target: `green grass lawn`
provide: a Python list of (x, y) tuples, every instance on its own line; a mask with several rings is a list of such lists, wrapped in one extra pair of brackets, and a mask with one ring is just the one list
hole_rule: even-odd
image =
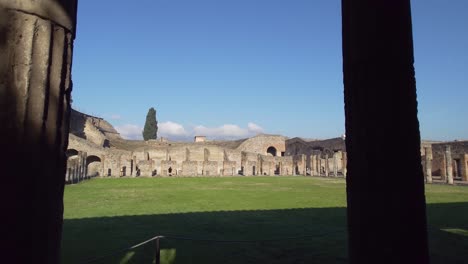
[[(63, 263), (82, 263), (91, 258), (134, 245), (155, 235), (168, 235), (223, 240), (259, 240), (308, 235), (313, 236), (291, 240), (248, 243), (220, 243), (166, 239), (161, 240), (162, 263), (346, 263), (347, 256), (345, 180), (341, 179), (302, 177), (225, 177), (221, 178), (148, 178), (126, 179), (96, 179), (65, 187), (65, 207), (62, 255)], [(432, 263), (468, 263), (468, 187), (426, 185), (430, 244)], [(154, 259), (154, 242), (139, 248), (109, 256), (93, 263), (152, 263)]]

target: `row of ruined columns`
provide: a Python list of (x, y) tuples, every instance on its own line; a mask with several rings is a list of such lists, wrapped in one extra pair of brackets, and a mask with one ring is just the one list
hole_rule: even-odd
[[(452, 185), (454, 184), (453, 159), (452, 153), (450, 145), (446, 145), (444, 150), (442, 171), (440, 176), (443, 182)], [(426, 181), (426, 183), (433, 183), (434, 180), (433, 177), (434, 176), (432, 171), (433, 169), (432, 162), (433, 164), (433, 153), (431, 147), (425, 147), (424, 173)], [(467, 180), (466, 170), (465, 166), (466, 160), (462, 159), (463, 166), (462, 166), (462, 171), (457, 171), (462, 178), (462, 180)]]
[[(340, 161), (338, 157), (340, 152), (334, 152), (331, 158), (327, 153), (324, 159), (322, 159), (321, 155), (311, 155), (310, 158), (309, 169), (310, 167), (310, 176), (338, 177), (339, 171), (338, 166), (341, 161), (341, 166), (342, 170), (341, 171), (342, 175), (346, 178), (347, 171), (346, 168), (347, 160), (346, 162), (347, 157), (346, 152), (341, 152), (342, 157)], [(330, 171), (330, 161), (332, 164), (332, 168)]]
[(67, 160), (67, 166), (65, 176), (65, 183), (71, 184), (78, 183), (84, 180), (89, 178), (87, 174), (88, 174), (87, 169), (87, 152), (78, 151), (78, 155), (72, 157)]

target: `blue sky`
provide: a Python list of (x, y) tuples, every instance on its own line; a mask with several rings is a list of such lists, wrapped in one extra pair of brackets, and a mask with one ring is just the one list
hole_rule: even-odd
[[(112, 123), (126, 138), (140, 138), (148, 108), (156, 107), (160, 130), (160, 135), (174, 139), (190, 138), (196, 134), (203, 134), (211, 138), (242, 138), (261, 132), (309, 138), (327, 138), (339, 136), (344, 133), (344, 114), (342, 72), (340, 0), (166, 0), (114, 1), (79, 1), (77, 35), (75, 42), (73, 69), (73, 108), (103, 117)], [(438, 140), (468, 139), (467, 105), (468, 93), (468, 1), (464, 0), (412, 0), (417, 85), (422, 138)]]

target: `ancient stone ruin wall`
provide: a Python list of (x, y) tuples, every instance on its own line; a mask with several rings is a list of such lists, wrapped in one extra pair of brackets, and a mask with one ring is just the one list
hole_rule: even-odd
[[(151, 177), (160, 176), (164, 177), (183, 176), (228, 176), (243, 175), (247, 176), (260, 175), (314, 175), (329, 176), (334, 175), (342, 166), (335, 161), (336, 157), (341, 157), (341, 153), (335, 153), (329, 149), (312, 151), (311, 155), (301, 154), (282, 157), (286, 150), (286, 138), (282, 136), (270, 135), (259, 135), (252, 138), (230, 142), (215, 141), (199, 142), (139, 141), (128, 141), (120, 138), (116, 139), (109, 138), (103, 133), (101, 124), (106, 124), (108, 131), (115, 131), (109, 124), (101, 118), (74, 111), (72, 134), (70, 136), (70, 153), (84, 152), (88, 156), (92, 156), (93, 162), (81, 166), (79, 174), (86, 178), (89, 170), (94, 176), (131, 177)], [(77, 166), (73, 156), (70, 156), (69, 169), (76, 171)], [(107, 145), (103, 143), (107, 140), (111, 142)], [(303, 145), (303, 140), (295, 141)], [(82, 171), (87, 168), (87, 172)]]
[(102, 118), (93, 116), (80, 112), (76, 110), (72, 109), (70, 116), (70, 133), (82, 138), (93, 142), (99, 145), (108, 145), (108, 141), (112, 139), (121, 139), (120, 135), (111, 124), (110, 124)]
[(198, 174), (198, 162), (196, 161), (183, 161), (182, 164), (182, 175), (187, 176), (197, 176)]
[(241, 144), (236, 150), (243, 151), (258, 154), (264, 155), (268, 155), (267, 151), (269, 147), (275, 147), (277, 154), (276, 156), (282, 156), (286, 149), (286, 145), (285, 143), (287, 138), (283, 136), (275, 135), (271, 135), (261, 134), (254, 137), (248, 139)]
[(220, 175), (218, 165), (218, 161), (204, 161), (203, 164), (203, 171), (202, 175), (207, 176), (216, 176)]
[[(446, 180), (449, 174), (448, 170), (451, 170), (450, 174), (456, 179), (468, 181), (468, 161), (467, 157), (468, 151), (468, 141), (455, 141), (453, 142), (444, 142), (440, 143), (432, 144), (430, 150), (432, 153), (431, 171), (433, 176), (440, 176), (442, 180)], [(451, 165), (448, 169), (447, 159), (447, 146), (450, 146)], [(425, 169), (425, 174), (427, 175), (426, 169), (427, 169), (426, 161), (426, 157), (427, 153), (424, 153), (423, 159), (423, 166)]]
[(288, 156), (283, 158), (279, 161), (281, 175), (293, 175), (293, 169), (294, 167), (293, 158), (292, 156)]
[(88, 119), (85, 123), (84, 130), (85, 139), (100, 146), (105, 146), (105, 143), (107, 139), (105, 135), (99, 130), (96, 127), (92, 122), (92, 121)]
[(300, 138), (294, 138), (286, 141), (286, 155), (294, 157), (292, 165), (294, 169), (293, 173), (317, 176), (342, 176), (346, 177), (346, 162), (345, 141), (341, 138), (337, 138), (322, 140), (306, 141)]
[(335, 152), (340, 151), (345, 152), (346, 150), (345, 141), (341, 138), (335, 138), (323, 140), (306, 141), (300, 138), (293, 138), (286, 141), (286, 155), (290, 156), (302, 154), (309, 155), (317, 153), (317, 151), (321, 152), (327, 150), (331, 152)]
[(272, 175), (279, 174), (279, 165), (277, 165), (277, 163), (275, 159), (275, 157), (269, 156), (262, 156), (260, 160), (261, 163), (260, 168), (260, 175), (268, 175), (268, 176)]
[(223, 170), (221, 174), (223, 176), (233, 176), (238, 175), (237, 162), (233, 161), (224, 161), (223, 164)]

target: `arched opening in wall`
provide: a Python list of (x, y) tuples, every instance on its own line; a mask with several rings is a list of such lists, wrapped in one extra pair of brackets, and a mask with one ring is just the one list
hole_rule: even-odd
[(277, 149), (275, 147), (271, 146), (267, 149), (267, 155), (276, 156), (277, 156)]
[(67, 148), (66, 153), (67, 158), (78, 155), (78, 151), (75, 149), (68, 149)]
[(101, 158), (95, 155), (91, 155), (86, 158), (87, 174), (88, 177), (93, 177), (100, 176), (101, 172)]

